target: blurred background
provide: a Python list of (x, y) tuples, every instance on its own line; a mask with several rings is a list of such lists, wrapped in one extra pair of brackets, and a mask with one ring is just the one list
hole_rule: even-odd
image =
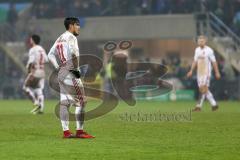
[[(97, 56), (103, 60), (104, 68), (101, 73), (97, 77), (96, 81), (88, 85), (100, 89), (111, 91), (111, 87), (109, 87), (109, 79), (118, 80), (119, 68), (115, 66), (127, 65), (127, 62), (131, 63), (138, 62), (146, 62), (162, 64), (167, 66), (168, 72), (163, 78), (174, 85), (173, 92), (156, 98), (158, 100), (194, 100), (198, 95), (198, 89), (195, 75), (191, 80), (185, 77), (193, 59), (197, 36), (201, 34), (208, 36), (208, 45), (214, 49), (222, 77), (223, 79), (216, 81), (212, 75), (211, 89), (217, 100), (240, 100), (240, 37), (240, 0), (47, 0), (10, 0), (0, 0), (0, 6), (0, 99), (20, 99), (25, 97), (22, 90), (23, 81), (26, 76), (26, 70), (25, 66), (28, 58), (29, 42), (28, 44), (30, 34), (39, 34), (42, 39), (41, 44), (48, 52), (51, 46), (59, 35), (65, 31), (63, 21), (65, 16), (74, 16), (79, 17), (81, 24), (81, 33), (78, 39), (80, 48), (81, 55), (86, 54), (91, 54)], [(122, 40), (132, 40), (133, 46), (126, 51), (127, 57), (119, 57), (124, 59), (113, 62), (109, 62), (109, 54), (104, 51), (103, 47), (106, 42), (111, 41), (119, 42)], [(55, 98), (57, 94), (48, 86), (46, 81), (45, 95), (49, 98)], [(108, 72), (116, 72), (115, 76), (109, 76)], [(147, 90), (141, 98), (147, 97)], [(49, 74), (51, 72), (50, 67), (46, 67)], [(123, 67), (127, 71), (129, 67)], [(133, 65), (132, 68), (137, 67)]]

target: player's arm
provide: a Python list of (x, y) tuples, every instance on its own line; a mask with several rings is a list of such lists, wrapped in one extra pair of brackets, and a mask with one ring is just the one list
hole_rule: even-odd
[(34, 70), (34, 65), (35, 64), (32, 63), (28, 64), (27, 69), (28, 73), (32, 73)]
[(218, 64), (214, 55), (213, 51), (212, 51), (209, 57), (210, 61), (211, 60), (215, 74), (216, 79), (220, 79), (221, 77), (218, 66)]
[(216, 79), (220, 79), (221, 77), (218, 66), (217, 62), (212, 62), (215, 74)]
[(195, 61), (194, 60), (191, 66), (190, 70), (187, 74), (187, 76), (189, 79), (192, 75), (197, 65), (197, 62)]
[(48, 58), (49, 60), (57, 71), (59, 68), (59, 66), (56, 59), (55, 54), (55, 49), (56, 51), (55, 45), (53, 45), (48, 54)]
[(79, 51), (77, 41), (75, 37), (70, 37), (69, 42), (69, 48), (71, 56), (72, 63), (73, 65), (73, 69), (70, 70), (70, 71), (76, 78), (80, 78), (81, 77), (81, 73), (79, 67)]
[(79, 59), (74, 53), (72, 56), (72, 60), (73, 66), (75, 70), (79, 69)]
[(190, 70), (187, 74), (187, 76), (189, 79), (192, 75), (197, 65), (197, 52), (195, 51), (194, 59), (191, 66)]

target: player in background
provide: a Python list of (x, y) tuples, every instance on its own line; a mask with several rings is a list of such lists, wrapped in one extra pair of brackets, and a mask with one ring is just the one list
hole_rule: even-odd
[(201, 108), (206, 97), (208, 101), (209, 101), (212, 107), (212, 111), (216, 111), (218, 108), (218, 106), (210, 90), (209, 90), (212, 68), (213, 67), (215, 74), (216, 79), (220, 79), (220, 74), (214, 53), (212, 49), (208, 46), (206, 45), (207, 39), (205, 36), (201, 35), (198, 39), (198, 46), (195, 50), (194, 60), (191, 67), (190, 71), (187, 74), (188, 79), (192, 76), (193, 72), (197, 66), (197, 79), (200, 95), (199, 100), (195, 108), (195, 109), (192, 110), (196, 112), (201, 111)]
[[(66, 30), (55, 42), (50, 51), (48, 55), (50, 61), (58, 72), (58, 79), (60, 90), (60, 115), (61, 123), (63, 131), (63, 138), (95, 138), (90, 135), (83, 130), (84, 117), (85, 111), (84, 113), (84, 108), (86, 103), (85, 98), (83, 85), (81, 79), (80, 80), (81, 75), (79, 67), (79, 53), (78, 42), (76, 36), (78, 36), (80, 32), (80, 26), (78, 18), (72, 17), (65, 18), (64, 23)], [(76, 134), (74, 135), (70, 132), (69, 125), (69, 106), (75, 106), (76, 130)]]
[(23, 89), (33, 103), (35, 107), (31, 112), (31, 113), (35, 114), (39, 114), (43, 113), (44, 107), (44, 94), (43, 96), (44, 82), (45, 74), (44, 65), (48, 60), (46, 53), (42, 46), (39, 45), (40, 41), (40, 36), (36, 35), (32, 35), (30, 38), (30, 43), (31, 47), (29, 51), (29, 57), (26, 68), (27, 68), (28, 72), (27, 78), (25, 80), (24, 84)]

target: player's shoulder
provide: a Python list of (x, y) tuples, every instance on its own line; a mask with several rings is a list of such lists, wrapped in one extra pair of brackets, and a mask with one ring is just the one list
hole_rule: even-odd
[(69, 35), (67, 31), (66, 31), (60, 35), (55, 42), (56, 45), (56, 43), (67, 42)]
[(196, 47), (195, 52), (195, 53), (199, 52), (201, 48), (200, 47)]
[(29, 49), (29, 54), (31, 54), (35, 52), (37, 48), (37, 46), (34, 46)]
[(38, 45), (38, 50), (41, 50), (45, 52), (45, 49), (42, 47), (44, 46)]
[(71, 41), (77, 41), (77, 40), (76, 36), (72, 35), (69, 35), (69, 36), (68, 40)]
[(74, 36), (71, 32), (67, 31), (64, 33), (67, 39), (70, 40), (76, 40), (77, 39), (76, 36)]
[(29, 54), (32, 54), (39, 53), (39, 51), (44, 51), (45, 53), (45, 49), (40, 45), (37, 45), (33, 47), (29, 50)]
[(42, 46), (38, 44), (39, 45), (34, 46), (35, 50), (36, 49), (42, 48)]
[(32, 53), (34, 51), (34, 47), (32, 47), (29, 49), (29, 53)]
[(210, 52), (208, 53), (213, 53), (214, 52), (212, 48), (208, 46), (206, 46), (206, 49)]
[(60, 43), (68, 43), (70, 41), (74, 41), (72, 42), (77, 41), (77, 39), (73, 34), (68, 31), (65, 31), (65, 32), (61, 34), (55, 42), (55, 44)]

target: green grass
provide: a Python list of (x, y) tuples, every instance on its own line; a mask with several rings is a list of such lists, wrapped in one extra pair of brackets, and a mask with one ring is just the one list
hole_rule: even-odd
[[(140, 102), (134, 107), (128, 107), (125, 103), (121, 102), (117, 108), (112, 112), (102, 117), (85, 122), (85, 129), (90, 133), (97, 137), (94, 139), (62, 139), (62, 133), (60, 124), (54, 113), (54, 107), (58, 101), (46, 101), (46, 114), (37, 116), (29, 114), (32, 104), (28, 101), (0, 101), (0, 160), (14, 160), (41, 159), (45, 160), (52, 159), (62, 160), (81, 159), (96, 160), (105, 159), (103, 160), (112, 159), (137, 160), (142, 159), (171, 160), (175, 159), (180, 160), (192, 159), (196, 160), (200, 159), (213, 160), (240, 159), (240, 109), (239, 102), (221, 102), (219, 111), (215, 112), (211, 112), (210, 107), (206, 102), (202, 113), (192, 113), (192, 121), (165, 121), (147, 122), (125, 121), (120, 118), (124, 113), (153, 113), (159, 111), (163, 113), (177, 112), (186, 112), (194, 106), (195, 102)], [(92, 100), (87, 106), (94, 106), (98, 103)], [(74, 122), (70, 126), (74, 131)]]

